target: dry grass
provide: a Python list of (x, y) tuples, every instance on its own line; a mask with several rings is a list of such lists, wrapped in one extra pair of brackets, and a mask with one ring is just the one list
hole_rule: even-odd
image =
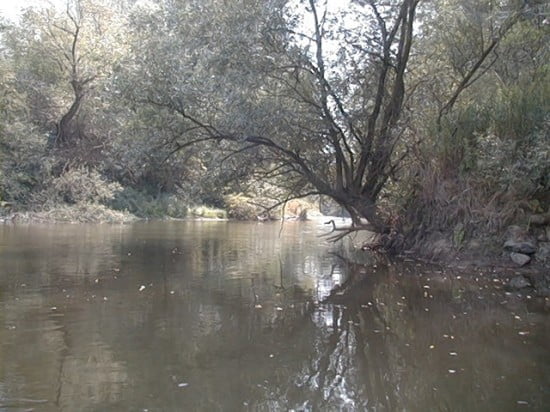
[(428, 170), (417, 180), (420, 182), (412, 199), (408, 204), (406, 210), (406, 220), (410, 233), (409, 240), (416, 244), (431, 234), (439, 232), (452, 234), (455, 246), (460, 247), (462, 242), (469, 238), (482, 238), (498, 235), (511, 223), (521, 221), (527, 218), (531, 207), (529, 203), (510, 192), (497, 191), (472, 179), (465, 179), (461, 180), (454, 178), (444, 179), (432, 170)]

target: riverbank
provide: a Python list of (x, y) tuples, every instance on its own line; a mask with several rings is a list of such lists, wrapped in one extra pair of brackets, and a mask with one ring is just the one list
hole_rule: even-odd
[(0, 217), (0, 222), (7, 223), (129, 223), (141, 220), (136, 216), (128, 212), (111, 209), (101, 204), (80, 203), (73, 205), (64, 205), (52, 208), (45, 211), (24, 211), (11, 213)]
[(280, 220), (283, 215), (285, 220), (305, 220), (324, 217), (315, 203), (300, 199), (291, 200), (286, 203), (270, 208), (262, 205), (261, 199), (255, 199), (244, 196), (227, 196), (227, 203), (224, 208), (210, 206), (202, 204), (189, 204), (182, 202), (161, 200), (155, 201), (143, 201), (141, 205), (131, 202), (113, 204), (104, 204), (84, 201), (73, 204), (59, 203), (47, 207), (36, 205), (26, 208), (6, 203), (0, 205), (0, 223), (128, 223), (140, 220), (156, 219), (161, 220), (167, 219), (216, 220), (226, 220), (265, 221)]
[[(407, 263), (424, 266), (432, 269), (436, 277), (442, 274), (473, 280), (480, 277), (495, 279), (509, 292), (517, 292), (524, 296), (538, 297), (546, 299), (550, 298), (550, 262), (547, 238), (542, 238), (538, 241), (528, 231), (512, 226), (503, 237), (495, 236), (472, 240), (467, 244), (458, 248), (442, 234), (392, 256), (376, 252), (374, 255), (379, 257), (383, 264)], [(365, 245), (372, 241), (373, 235), (366, 232), (351, 234), (342, 244), (343, 258), (351, 263), (369, 266), (373, 265), (372, 252), (365, 251)], [(522, 250), (529, 260), (517, 262), (514, 257)]]

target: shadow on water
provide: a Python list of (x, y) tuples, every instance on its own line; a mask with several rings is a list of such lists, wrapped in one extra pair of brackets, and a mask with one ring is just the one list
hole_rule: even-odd
[(0, 410), (152, 410), (259, 410), (486, 411), (543, 410), (550, 402), (549, 315), (530, 311), (525, 302), (505, 293), (489, 274), (466, 280), (422, 266), (374, 262), (369, 267), (346, 263), (331, 255), (331, 247), (317, 238), (321, 228), (314, 224), (286, 224), (280, 236), (278, 224), (207, 222), (152, 222), (121, 226), (75, 225), (0, 227)]

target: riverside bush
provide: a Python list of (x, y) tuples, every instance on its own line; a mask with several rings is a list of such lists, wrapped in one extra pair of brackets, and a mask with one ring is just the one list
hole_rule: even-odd
[(116, 182), (109, 182), (96, 170), (83, 167), (80, 167), (71, 169), (47, 182), (45, 189), (38, 193), (36, 201), (46, 205), (71, 204), (83, 203), (100, 204), (105, 203), (113, 199), (116, 194), (122, 190), (122, 186)]
[(147, 218), (159, 218), (167, 216), (174, 218), (185, 218), (188, 213), (188, 207), (187, 203), (177, 196), (173, 194), (162, 193), (157, 196), (154, 196), (144, 191), (140, 191), (130, 187), (125, 187), (123, 190), (117, 193), (109, 204), (115, 210), (127, 211), (140, 217)]

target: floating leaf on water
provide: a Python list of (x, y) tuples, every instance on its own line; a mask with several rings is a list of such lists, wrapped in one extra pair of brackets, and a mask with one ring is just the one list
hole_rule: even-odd
[(144, 291), (146, 287), (143, 285), (141, 285), (139, 289), (139, 292), (143, 291), (143, 289)]

